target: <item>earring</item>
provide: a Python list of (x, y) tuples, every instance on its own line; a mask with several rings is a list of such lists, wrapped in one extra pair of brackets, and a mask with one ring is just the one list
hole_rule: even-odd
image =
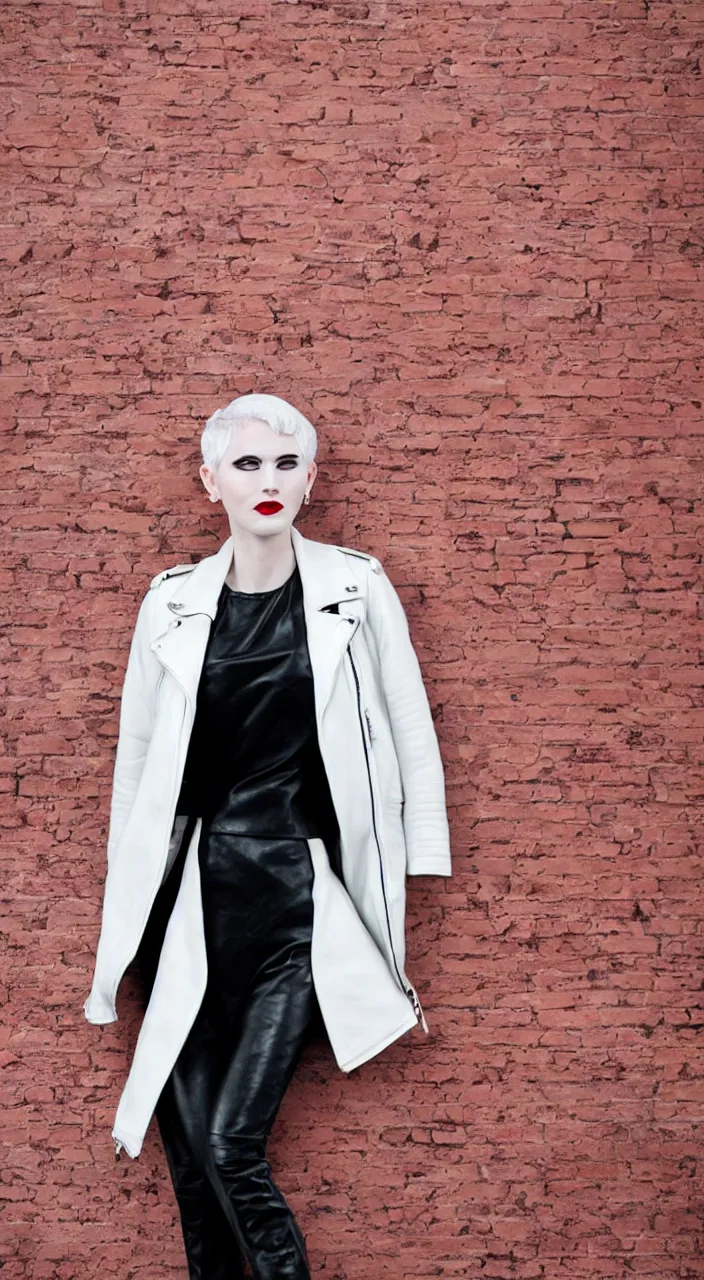
[(304, 498), (304, 502), (305, 504), (309, 504), (310, 500), (310, 491), (307, 491)]

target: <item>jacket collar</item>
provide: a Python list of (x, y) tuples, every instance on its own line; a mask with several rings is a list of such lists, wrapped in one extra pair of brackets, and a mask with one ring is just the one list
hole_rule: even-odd
[[(291, 531), (294, 554), (300, 572), (306, 615), (325, 609), (330, 605), (362, 597), (364, 574), (352, 572), (341, 548), (304, 537), (293, 525)], [(175, 589), (171, 592), (167, 605), (173, 614), (183, 618), (195, 613), (204, 613), (214, 620), (221, 591), (232, 562), (234, 541), (230, 535), (215, 554), (206, 557), (196, 564), (192, 571), (179, 578)]]
[[(291, 532), (294, 552), (301, 578), (308, 648), (313, 675), (317, 719), (320, 726), (345, 649), (364, 617), (366, 574), (350, 570), (347, 558), (341, 548), (306, 538), (293, 527)], [(202, 560), (187, 574), (178, 577), (176, 587), (165, 602), (167, 606), (150, 644), (159, 661), (174, 677), (194, 707), (211, 624), (216, 615), (219, 597), (232, 561), (233, 542), (230, 536), (215, 554)]]

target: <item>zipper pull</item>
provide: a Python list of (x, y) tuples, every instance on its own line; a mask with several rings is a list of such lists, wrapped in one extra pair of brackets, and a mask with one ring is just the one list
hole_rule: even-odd
[(418, 1020), (426, 1033), (429, 1033), (429, 1029), (419, 1000), (417, 995), (413, 988), (409, 988), (408, 993), (413, 1005), (414, 1011)]

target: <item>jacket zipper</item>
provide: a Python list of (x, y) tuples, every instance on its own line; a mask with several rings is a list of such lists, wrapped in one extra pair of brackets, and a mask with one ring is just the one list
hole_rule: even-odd
[(368, 727), (370, 745), (372, 740), (371, 725), (367, 709), (362, 707), (360, 681), (351, 651), (348, 645), (347, 651), (355, 683), (357, 705), (365, 757), (369, 788), (374, 836), (377, 849), (383, 900), (391, 952), (399, 984), (411, 1001), (416, 1017), (427, 1033), (428, 1027), (417, 994), (411, 986), (407, 986), (400, 972), (394, 950), (384, 875), (383, 861), (376, 820), (376, 812), (369, 756), (369, 750), (364, 732), (363, 715)]

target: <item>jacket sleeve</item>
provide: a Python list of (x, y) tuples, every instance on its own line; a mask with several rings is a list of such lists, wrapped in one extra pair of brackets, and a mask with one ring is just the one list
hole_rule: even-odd
[(141, 777), (153, 728), (156, 687), (162, 668), (149, 647), (150, 633), (150, 617), (155, 591), (148, 591), (141, 603), (131, 643), (121, 697), (118, 740), (114, 768), (107, 848), (108, 865), (118, 845), (133, 803)]
[(379, 657), (382, 684), (400, 771), (405, 800), (403, 815), (408, 875), (452, 875), (443, 767), (436, 733), (419, 663), (410, 636), (406, 615), (398, 594), (378, 561), (373, 561), (370, 576), (368, 615)]

